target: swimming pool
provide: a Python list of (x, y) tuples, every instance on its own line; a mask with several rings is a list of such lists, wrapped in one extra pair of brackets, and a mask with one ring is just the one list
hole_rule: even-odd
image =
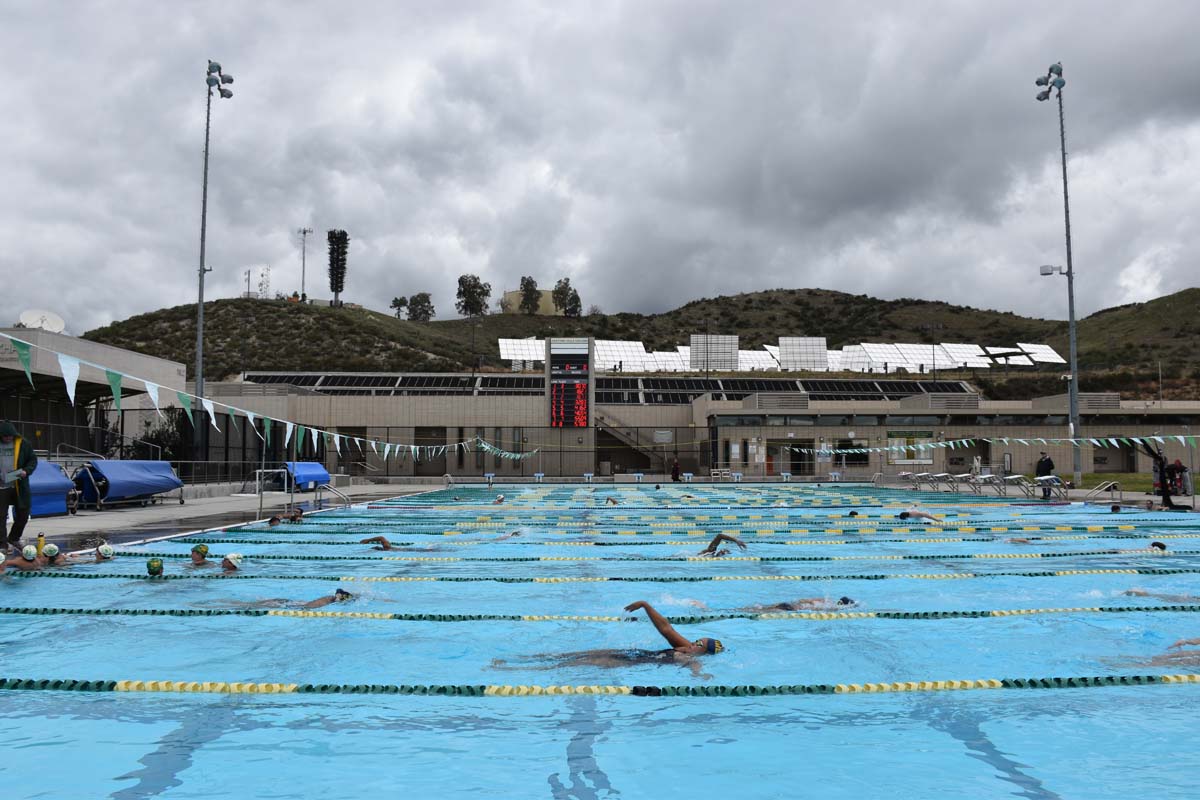
[[(569, 798), (663, 795), (762, 797), (929, 797), (1191, 797), (1197, 793), (1200, 756), (1187, 745), (1198, 686), (1160, 679), (1200, 672), (1200, 662), (1153, 664), (1175, 640), (1200, 636), (1200, 605), (1189, 600), (1200, 574), (1200, 524), (1193, 517), (879, 489), (868, 485), (608, 486), (538, 484), (494, 490), (460, 487), (311, 515), (301, 525), (247, 525), (125, 548), (114, 562), (0, 581), (0, 630), (4, 659), (0, 735), (10, 746), (0, 777), (20, 797), (263, 797), (494, 796)], [(700, 660), (698, 669), (669, 662), (562, 665), (556, 655), (600, 648), (661, 650), (665, 645), (643, 614), (622, 611), (636, 599), (651, 603), (689, 638), (718, 637), (728, 650)], [(185, 566), (193, 541), (246, 556), (235, 578)], [(721, 559), (696, 558), (713, 535), (736, 532), (749, 546)], [(894, 517), (915, 499), (940, 518), (936, 525), (910, 524)], [(353, 601), (307, 610), (298, 606), (340, 588), (355, 594)], [(775, 603), (821, 597), (831, 605), (803, 612), (777, 611)], [(147, 580), (143, 561), (152, 554), (166, 561), (167, 580)], [(403, 550), (383, 552), (357, 542), (379, 534)], [(1165, 555), (1144, 550), (1151, 536), (1168, 545)], [(1053, 686), (1049, 678), (1073, 679), (1073, 689)], [(1167, 597), (1130, 597), (1133, 587)]]

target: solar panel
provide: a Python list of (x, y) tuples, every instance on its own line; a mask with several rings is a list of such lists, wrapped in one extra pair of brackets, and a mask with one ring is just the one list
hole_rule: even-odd
[(1067, 363), (1050, 345), (1040, 344), (1016, 343), (1030, 357), (1033, 362), (1042, 363), (1052, 363), (1063, 364)]
[(544, 340), (536, 339), (512, 339), (498, 338), (501, 359), (512, 361), (532, 361), (545, 362), (545, 347)]
[(676, 351), (655, 351), (650, 354), (653, 361), (653, 370), (660, 372), (686, 372), (688, 369), (688, 361), (682, 354)]
[(928, 372), (938, 368), (945, 369), (956, 366), (948, 354), (940, 345), (932, 344), (899, 343), (895, 346), (904, 359), (910, 364), (918, 367), (918, 371), (923, 367), (924, 371)]
[(779, 337), (779, 356), (780, 366), (786, 370), (825, 371), (829, 369), (829, 363), (826, 337)]
[(867, 372), (870, 368), (871, 363), (862, 346), (863, 345), (848, 345), (843, 347), (842, 351), (840, 367), (843, 371), (863, 372)]
[(983, 348), (976, 344), (966, 343), (942, 343), (942, 347), (954, 365), (974, 368), (987, 368), (991, 367), (991, 361), (984, 352)]
[(699, 369), (725, 371), (735, 371), (738, 367), (738, 337), (734, 335), (717, 335), (691, 334), (690, 339), (690, 369)]
[(996, 356), (997, 363), (1007, 364), (1011, 366), (1032, 366), (1033, 362), (1027, 355), (1000, 356)]
[(653, 369), (653, 360), (642, 342), (638, 341), (606, 340), (597, 339), (594, 343), (594, 364), (597, 372), (631, 371), (642, 371), (646, 369), (648, 364)]
[(1019, 348), (1009, 347), (987, 347), (986, 352), (992, 355), (1005, 355), (1009, 354), (1018, 355), (1023, 355), (1023, 351)]
[(780, 348), (775, 345), (764, 344), (764, 349), (770, 353), (778, 362), (780, 354)]
[(907, 361), (895, 344), (873, 343), (862, 343), (861, 345), (869, 362), (868, 366), (874, 371), (893, 372), (903, 369), (913, 372), (918, 372), (920, 368)]
[(778, 371), (779, 365), (775, 358), (767, 350), (739, 350), (737, 370), (741, 372), (746, 371)]
[(842, 364), (843, 360), (843, 351), (839, 350), (827, 350), (826, 355), (829, 371), (841, 371), (845, 369)]

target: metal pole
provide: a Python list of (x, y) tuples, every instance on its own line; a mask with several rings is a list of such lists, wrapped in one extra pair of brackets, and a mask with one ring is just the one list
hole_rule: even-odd
[(1069, 389), (1070, 438), (1076, 440), (1073, 444), (1073, 475), (1075, 488), (1082, 488), (1082, 466), (1081, 447), (1077, 440), (1080, 434), (1078, 399), (1078, 385), (1079, 381), (1078, 366), (1073, 263), (1070, 224), (1066, 150), (1065, 141), (1065, 124), (1063, 108), (1062, 92), (1060, 88), (1057, 94), (1059, 109), (1061, 158), (1064, 193), (1064, 206), (1069, 312), (1069, 354), (1071, 374)]
[[(195, 369), (195, 393), (197, 397), (204, 397), (203, 355), (204, 297), (205, 273), (210, 270), (206, 268), (206, 227), (211, 108), (212, 93), (211, 88), (206, 87), (206, 115), (202, 191), (202, 206), (199, 267)], [(193, 427), (195, 457), (197, 461), (202, 460), (200, 456), (203, 443), (204, 424)]]
[(1163, 396), (1162, 373), (1162, 363), (1160, 359), (1158, 362), (1158, 373), (1159, 407), (1160, 411), (1163, 407)]
[(299, 231), (302, 237), (302, 280), (301, 295), (302, 301), (306, 301), (306, 291), (305, 287), (306, 269), (306, 243), (307, 235), (313, 232), (313, 229), (306, 227), (302, 227)]
[(297, 442), (298, 436), (292, 436), (292, 453), (293, 471), (292, 478), (289, 489), (289, 511), (294, 510), (294, 497), (296, 480), (295, 475), (295, 467), (297, 460)]

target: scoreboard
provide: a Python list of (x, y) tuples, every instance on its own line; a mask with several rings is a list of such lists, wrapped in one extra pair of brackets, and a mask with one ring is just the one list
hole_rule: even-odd
[(587, 338), (575, 339), (549, 339), (547, 343), (548, 355), (546, 361), (548, 373), (550, 423), (551, 427), (590, 427), (590, 344)]

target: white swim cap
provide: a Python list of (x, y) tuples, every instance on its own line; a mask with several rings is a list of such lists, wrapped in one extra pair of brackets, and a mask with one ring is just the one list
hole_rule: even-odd
[(33, 545), (26, 545), (22, 550), (22, 557), (28, 561), (32, 561), (36, 559), (37, 555), (37, 548)]
[(101, 545), (96, 549), (101, 558), (110, 559), (114, 557), (115, 551), (111, 545), (106, 543)]
[(52, 543), (46, 543), (43, 548), (43, 554), (48, 557), (56, 557), (59, 553), (59, 547)]
[(229, 553), (223, 556), (224, 560), (228, 560), (235, 568), (240, 568), (243, 558), (242, 554), (236, 553)]

